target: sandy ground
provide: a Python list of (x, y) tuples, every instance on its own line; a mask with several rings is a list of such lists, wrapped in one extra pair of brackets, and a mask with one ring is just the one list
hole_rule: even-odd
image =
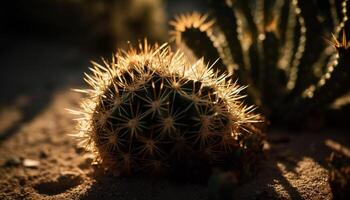
[[(75, 122), (64, 108), (77, 108), (81, 96), (71, 91), (70, 88), (81, 86), (82, 73), (86, 68), (87, 61), (93, 57), (74, 49), (58, 46), (43, 47), (39, 44), (26, 43), (22, 46), (2, 53), (2, 62), (9, 63), (7, 71), (1, 74), (2, 93), (7, 95), (1, 96), (0, 119), (0, 199), (114, 199), (118, 200), (167, 199), (187, 199), (191, 200), (208, 199), (208, 195), (217, 195), (209, 186), (175, 182), (168, 180), (151, 180), (140, 177), (126, 178), (113, 177), (111, 174), (91, 165), (91, 156), (78, 147), (75, 140), (68, 135), (74, 132)], [(229, 188), (221, 192), (238, 199), (332, 199), (332, 195), (328, 181), (328, 174), (325, 159), (330, 153), (335, 144), (346, 147), (350, 146), (350, 139), (346, 133), (333, 130), (323, 130), (317, 133), (301, 132), (290, 132), (283, 130), (271, 130), (268, 134), (269, 141), (266, 147), (267, 151), (266, 158), (262, 162), (258, 175), (252, 180), (236, 188)], [(44, 66), (33, 69), (27, 66)], [(18, 66), (25, 66), (18, 70)], [(49, 68), (45, 66), (54, 66)]]

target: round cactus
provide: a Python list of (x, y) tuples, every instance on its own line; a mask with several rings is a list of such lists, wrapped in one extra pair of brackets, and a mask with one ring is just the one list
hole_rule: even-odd
[(262, 148), (262, 134), (258, 124), (263, 121), (260, 115), (253, 114), (253, 106), (246, 106), (240, 101), (243, 97), (238, 93), (245, 88), (227, 80), (227, 76), (223, 75), (218, 76), (209, 65), (204, 65), (202, 59), (193, 64), (188, 63), (181, 51), (173, 52), (167, 44), (160, 46), (150, 46), (146, 42), (137, 49), (132, 49), (128, 52), (120, 51), (108, 62), (104, 60), (104, 67), (93, 62), (92, 75), (85, 74), (85, 79), (93, 89), (77, 90), (88, 95), (82, 102), (82, 111), (73, 112), (84, 115), (78, 121), (78, 136), (86, 149), (94, 152), (97, 161), (110, 170), (121, 175), (125, 175), (141, 173), (146, 174), (173, 175), (177, 177), (205, 177), (214, 169), (231, 170), (241, 177), (254, 173), (255, 165)]

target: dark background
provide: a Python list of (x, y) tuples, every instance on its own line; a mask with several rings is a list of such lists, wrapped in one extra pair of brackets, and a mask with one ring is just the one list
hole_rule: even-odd
[(141, 39), (146, 38), (154, 42), (163, 42), (168, 40), (168, 21), (173, 18), (175, 14), (197, 10), (201, 10), (201, 1), (173, 0), (99, 0), (14, 0), (2, 2), (0, 9), (0, 58), (1, 62), (0, 85), (0, 108), (14, 104), (25, 97), (32, 100), (27, 113), (31, 115), (36, 112), (49, 101), (51, 94), (60, 88), (82, 83), (83, 72), (88, 70), (90, 60), (99, 61), (101, 56), (109, 58), (118, 47), (125, 47), (128, 41), (135, 43)]
[[(201, 10), (201, 1), (173, 0), (73, 0), (11, 0), (2, 2), (0, 9), (0, 113), (4, 121), (0, 125), (0, 144), (10, 138), (17, 130), (22, 125), (32, 120), (48, 106), (58, 91), (73, 88), (87, 87), (83, 80), (83, 73), (88, 71), (91, 59), (100, 63), (101, 57), (110, 58), (117, 48), (126, 48), (128, 40), (133, 44), (147, 37), (149, 41), (162, 43), (168, 40), (168, 22), (178, 13), (189, 12), (195, 10)], [(7, 126), (13, 123), (14, 118), (6, 113), (13, 108), (20, 111), (20, 117), (16, 122), (16, 126)]]
[[(1, 160), (10, 160), (14, 156), (19, 155), (23, 158), (33, 158), (43, 162), (38, 170), (32, 169), (33, 175), (46, 180), (45, 174), (53, 175), (59, 171), (62, 164), (68, 164), (64, 169), (77, 168), (77, 160), (82, 159), (81, 153), (76, 149), (76, 142), (71, 139), (63, 129), (73, 127), (71, 118), (63, 120), (59, 116), (69, 118), (64, 106), (59, 109), (63, 114), (56, 110), (57, 104), (49, 110), (50, 114), (40, 115), (56, 99), (55, 95), (62, 90), (66, 91), (72, 88), (87, 87), (83, 80), (83, 74), (91, 66), (90, 60), (100, 61), (100, 57), (109, 58), (117, 48), (127, 46), (127, 40), (134, 44), (146, 37), (151, 41), (158, 42), (168, 41), (169, 22), (177, 14), (188, 12), (195, 10), (206, 12), (202, 0), (66, 0), (8, 0), (1, 3), (0, 10), (0, 148)], [(323, 183), (327, 175), (322, 169), (328, 167), (324, 160), (329, 154), (330, 148), (325, 146), (325, 141), (332, 141), (342, 148), (348, 149), (349, 143), (348, 131), (338, 133), (327, 129), (315, 134), (293, 134), (288, 131), (276, 131), (269, 135), (269, 140), (271, 148), (270, 160), (263, 167), (263, 173), (253, 183), (242, 188), (237, 194), (247, 195), (255, 191), (252, 195), (263, 198), (270, 199), (266, 191), (276, 196), (278, 190), (270, 186), (280, 182), (279, 188), (285, 188), (286, 194), (295, 199), (301, 198), (299, 192), (310, 197), (315, 194), (322, 195), (318, 190), (317, 183)], [(132, 190), (133, 182), (121, 180), (121, 184), (116, 188), (109, 176), (101, 176), (90, 188), (85, 199), (100, 199), (101, 194), (108, 196), (108, 192), (115, 191), (111, 195), (117, 195), (120, 187), (135, 196), (140, 196), (138, 191), (147, 190), (151, 184), (146, 181), (144, 185), (134, 184), (136, 189)], [(17, 182), (21, 167), (3, 168), (1, 176), (9, 175), (6, 179), (0, 178), (0, 195), (14, 188), (26, 189), (20, 193), (32, 192), (32, 179), (20, 186)], [(199, 190), (206, 194), (206, 189), (200, 189), (189, 186), (187, 190), (198, 196)], [(39, 158), (40, 150), (51, 149), (48, 153), (48, 158)], [(179, 192), (174, 197), (184, 191), (180, 186), (178, 190), (171, 188), (165, 191)], [(134, 2), (146, 2), (139, 7), (131, 4)], [(51, 163), (51, 158), (59, 158), (58, 163)], [(290, 183), (287, 177), (294, 177), (295, 182)], [(160, 182), (158, 191), (164, 190), (164, 186)], [(76, 101), (68, 105), (78, 107)], [(67, 101), (74, 101), (74, 98), (63, 98)], [(35, 124), (35, 117), (39, 118), (39, 123)], [(318, 192), (310, 194), (310, 188)], [(15, 116), (18, 109), (20, 112), (19, 117)], [(283, 163), (282, 167), (277, 167), (277, 163)], [(321, 172), (323, 178), (317, 179)], [(49, 138), (42, 142), (40, 138)], [(20, 129), (27, 125), (27, 129)]]

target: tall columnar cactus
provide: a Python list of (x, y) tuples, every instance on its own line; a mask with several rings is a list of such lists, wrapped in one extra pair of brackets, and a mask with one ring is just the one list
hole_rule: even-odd
[[(195, 13), (178, 16), (170, 24), (174, 27), (171, 34), (178, 45), (190, 52), (197, 57), (204, 57), (205, 61), (214, 62), (218, 57), (220, 65), (215, 65), (220, 72), (226, 72), (231, 75), (243, 85), (249, 85), (247, 91), (249, 100), (258, 105), (274, 124), (294, 124), (304, 117), (317, 113), (325, 113), (328, 107), (335, 99), (349, 91), (350, 77), (350, 52), (349, 45), (346, 41), (346, 35), (341, 33), (347, 26), (348, 1), (327, 0), (323, 1), (295, 0), (208, 0), (212, 15), (214, 19), (208, 21), (208, 16)], [(333, 32), (334, 42), (327, 43), (325, 38), (331, 38)], [(341, 38), (342, 42), (338, 42), (337, 38)]]
[(109, 62), (104, 61), (104, 67), (93, 61), (92, 75), (86, 74), (86, 81), (93, 89), (77, 90), (88, 95), (82, 102), (82, 111), (71, 111), (82, 116), (78, 120), (78, 128), (79, 132), (76, 136), (81, 139), (82, 145), (95, 154), (96, 160), (112, 171), (124, 175), (139, 173), (149, 173), (175, 175), (179, 177), (200, 178), (210, 174), (211, 170), (215, 168), (226, 170), (232, 170), (241, 178), (245, 178), (252, 174), (256, 168), (255, 164), (262, 148), (262, 132), (260, 128), (262, 118), (258, 115), (253, 113), (253, 107), (244, 105), (241, 101), (243, 97), (238, 93), (244, 88), (234, 82), (226, 81), (226, 74), (218, 75), (200, 59), (194, 64), (189, 63), (181, 52), (172, 52), (167, 45), (149, 47), (146, 42), (138, 48), (125, 52), (120, 52)]

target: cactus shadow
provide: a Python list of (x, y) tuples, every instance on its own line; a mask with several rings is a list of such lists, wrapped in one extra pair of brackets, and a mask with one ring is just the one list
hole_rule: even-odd
[(19, 132), (20, 128), (28, 122), (29, 122), (44, 110), (47, 106), (51, 100), (53, 94), (48, 94), (50, 95), (45, 95), (38, 98), (31, 98), (30, 102), (26, 103), (26, 105), (22, 105), (16, 108), (20, 110), (21, 116), (20, 120), (14, 123), (6, 129), (0, 134), (0, 145), (5, 142), (5, 141)]
[[(218, 191), (229, 195), (208, 195), (212, 188), (204, 184), (200, 185), (198, 184), (178, 182), (167, 179), (153, 179), (149, 177), (115, 177), (111, 174), (103, 172), (97, 169), (90, 175), (94, 182), (80, 198), (82, 200), (109, 199), (187, 199), (195, 200), (199, 199), (220, 200), (224, 199), (228, 200), (233, 199), (279, 199), (283, 198), (292, 199), (304, 199), (308, 192), (323, 195), (322, 193), (325, 188), (309, 187), (313, 182), (324, 178), (326, 172), (327, 166), (325, 159), (333, 149), (327, 145), (327, 141), (331, 140), (345, 144), (350, 144), (350, 138), (348, 138), (342, 133), (325, 132), (319, 133), (290, 133), (277, 131), (270, 134), (271, 138), (269, 141), (271, 148), (266, 159), (262, 161), (260, 170), (256, 177), (240, 186), (236, 188), (232, 187), (226, 187), (227, 191)], [(310, 163), (310, 170), (316, 169), (322, 171), (322, 174), (313, 173), (309, 174), (308, 167)], [(276, 135), (279, 139), (273, 139)], [(317, 177), (317, 175), (322, 175), (322, 177)], [(325, 191), (328, 195), (330, 191)]]
[[(9, 47), (5, 50), (0, 48), (0, 59), (3, 67), (0, 74), (0, 109), (3, 111), (14, 109), (20, 113), (20, 118), (5, 127), (0, 127), (2, 130), (0, 133), (0, 145), (19, 132), (20, 129), (27, 123), (31, 121), (38, 115), (45, 110), (52, 100), (56, 92), (73, 84), (76, 85), (81, 85), (81, 75), (84, 68), (82, 67), (87, 63), (80, 63), (84, 60), (89, 60), (85, 57), (91, 57), (80, 51), (76, 47), (51, 41), (32, 38), (20, 38), (13, 36), (5, 36), (1, 38), (3, 46)], [(2, 120), (13, 121), (10, 116), (1, 116)]]
[[(268, 134), (268, 142), (270, 147), (267, 159), (263, 161), (261, 169), (255, 180), (247, 183), (238, 188), (235, 192), (237, 199), (251, 198), (258, 199), (275, 199), (288, 197), (288, 199), (304, 199), (307, 194), (330, 195), (331, 192), (328, 186), (328, 165), (326, 160), (332, 151), (337, 151), (341, 146), (348, 149), (350, 145), (350, 138), (345, 135), (342, 131), (332, 130), (328, 130), (311, 133), (312, 132), (293, 133), (277, 130)], [(314, 187), (306, 187), (310, 185), (314, 185)], [(325, 197), (319, 196), (319, 198), (327, 198)]]
[(88, 190), (78, 199), (82, 200), (119, 199), (145, 199), (161, 200), (165, 199), (169, 200), (188, 199), (195, 200), (204, 199), (207, 195), (207, 188), (203, 185), (197, 185), (193, 184), (176, 182), (165, 179), (156, 178), (148, 177), (116, 177), (109, 173), (105, 174), (100, 173), (95, 171), (93, 176), (94, 182)]

